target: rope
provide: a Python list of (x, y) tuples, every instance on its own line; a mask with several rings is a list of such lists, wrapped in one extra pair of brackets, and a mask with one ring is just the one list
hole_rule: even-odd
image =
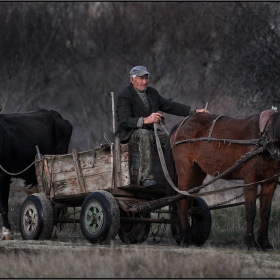
[(30, 168), (35, 162), (36, 161), (33, 162), (26, 168), (22, 171), (17, 173), (11, 173), (6, 170), (0, 165), (0, 167), (2, 170), (3, 171), (8, 174), (12, 176), (15, 176), (20, 174), (24, 172)]
[(161, 121), (159, 122), (161, 126), (168, 136), (169, 134), (162, 122)]
[[(154, 129), (156, 142), (159, 156), (163, 171), (166, 178), (168, 182), (172, 187), (175, 190), (179, 193), (182, 194), (186, 195), (191, 196), (188, 192), (184, 191), (180, 191), (175, 185), (172, 181), (172, 180), (168, 172), (168, 170), (166, 166), (165, 159), (164, 161), (163, 153), (159, 138), (157, 134), (157, 125), (158, 124), (154, 123)], [(193, 196), (197, 196), (198, 195), (193, 195)]]

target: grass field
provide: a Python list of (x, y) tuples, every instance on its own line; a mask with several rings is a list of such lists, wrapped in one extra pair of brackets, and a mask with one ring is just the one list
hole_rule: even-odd
[[(20, 205), (20, 201), (11, 203), (10, 216), (15, 234), (15, 241), (0, 241), (0, 253), (1, 257), (0, 272), (0, 278), (280, 278), (280, 259), (279, 262), (280, 244), (279, 240), (280, 228), (279, 217), (280, 213), (278, 207), (273, 207), (271, 215), (269, 235), (271, 242), (276, 249), (272, 252), (262, 252), (248, 251), (243, 241), (245, 226), (244, 210), (242, 206), (212, 211), (212, 229), (209, 238), (202, 247), (192, 247), (185, 248), (177, 245), (171, 234), (169, 224), (165, 227), (161, 225), (160, 234), (153, 239), (152, 233), (157, 231), (157, 225), (153, 223), (150, 236), (144, 244), (134, 245), (125, 245), (117, 238), (109, 245), (101, 245), (91, 244), (83, 238), (78, 224), (66, 224), (58, 234), (59, 238), (55, 241), (44, 240), (40, 241), (27, 241), (22, 239), (18, 230), (18, 220)], [(256, 222), (256, 230), (258, 223), (258, 218)]]

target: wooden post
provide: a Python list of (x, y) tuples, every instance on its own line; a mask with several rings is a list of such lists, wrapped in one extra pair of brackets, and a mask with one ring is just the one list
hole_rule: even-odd
[(46, 187), (44, 183), (43, 174), (42, 163), (42, 159), (39, 159), (38, 155), (36, 155), (35, 158), (35, 168), (36, 174), (38, 185), (39, 192), (47, 194), (45, 187), (46, 189)]
[(77, 176), (79, 188), (81, 193), (85, 193), (85, 184), (81, 168), (80, 163), (78, 156), (77, 150), (75, 149), (73, 149), (72, 152), (74, 163), (75, 168)]
[(114, 140), (113, 159), (113, 168), (114, 183), (114, 187), (121, 187), (122, 182), (121, 179), (121, 158), (120, 141), (119, 137), (116, 136), (116, 124), (115, 115), (114, 98), (114, 94), (115, 93), (111, 92), (112, 102), (112, 107), (113, 127)]
[(48, 168), (48, 164), (46, 159), (43, 160), (44, 165), (43, 169), (47, 183), (46, 186), (46, 194), (48, 195), (50, 194), (51, 186), (51, 175)]
[(121, 187), (121, 182), (122, 184), (121, 177), (121, 154), (120, 145), (120, 141), (119, 137), (115, 136), (114, 141), (114, 177), (114, 181), (115, 187)]

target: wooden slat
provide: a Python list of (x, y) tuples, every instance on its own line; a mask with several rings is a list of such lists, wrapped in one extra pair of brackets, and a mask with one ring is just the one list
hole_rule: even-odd
[(121, 150), (120, 141), (119, 137), (116, 136), (114, 140), (114, 186), (117, 187), (121, 187), (121, 154), (120, 156)]
[(75, 169), (78, 181), (78, 184), (80, 189), (80, 193), (85, 193), (85, 184), (81, 168), (80, 162), (78, 156), (77, 150), (75, 149), (73, 149), (72, 152), (74, 164)]
[[(50, 171), (48, 167), (48, 163), (46, 159), (44, 159), (43, 162), (43, 167), (44, 165), (43, 169), (44, 175), (47, 183), (46, 190), (45, 190), (47, 195), (51, 194), (50, 193), (50, 192), (52, 185), (52, 180)], [(52, 164), (52, 161), (51, 162)]]
[[(89, 177), (84, 177), (84, 180), (86, 188), (85, 193), (90, 193), (96, 190), (105, 189), (109, 189), (110, 187), (110, 182), (109, 177), (110, 179), (111, 172), (106, 172), (104, 173)], [(55, 194), (59, 196), (66, 195), (80, 194), (79, 188), (77, 188), (78, 182), (77, 183), (77, 179), (71, 179), (73, 178), (69, 179), (62, 180), (58, 182), (54, 182)]]
[(61, 180), (63, 181), (55, 182), (53, 184), (54, 190), (54, 194), (52, 197), (60, 196), (63, 195), (67, 196), (68, 195), (76, 195), (80, 193), (80, 189), (78, 187), (78, 180), (76, 177), (75, 179)]
[(39, 162), (38, 157), (36, 154), (35, 161), (35, 167), (36, 175), (38, 186), (39, 192), (44, 193), (45, 193), (43, 185), (42, 176), (42, 160), (40, 160)]

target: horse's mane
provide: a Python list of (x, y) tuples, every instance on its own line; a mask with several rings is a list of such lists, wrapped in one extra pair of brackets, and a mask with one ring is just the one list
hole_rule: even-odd
[(271, 129), (272, 139), (276, 140), (280, 145), (280, 112), (277, 112), (270, 116), (271, 122)]

